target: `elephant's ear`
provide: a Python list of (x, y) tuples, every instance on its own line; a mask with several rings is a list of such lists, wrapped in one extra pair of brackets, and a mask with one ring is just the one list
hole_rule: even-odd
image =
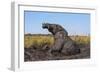
[(61, 26), (60, 25), (56, 25), (56, 29), (58, 33), (60, 31), (65, 31), (67, 36), (68, 36), (68, 32)]
[(56, 25), (56, 30), (58, 31), (62, 31), (63, 29), (60, 25)]

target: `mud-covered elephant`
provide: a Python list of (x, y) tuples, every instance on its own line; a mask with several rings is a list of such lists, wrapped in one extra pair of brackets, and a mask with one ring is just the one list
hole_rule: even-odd
[(72, 55), (80, 53), (80, 50), (76, 44), (68, 35), (68, 33), (62, 26), (58, 24), (44, 23), (42, 25), (43, 30), (44, 29), (48, 29), (49, 32), (51, 32), (54, 38), (54, 44), (50, 47), (49, 48), (49, 52), (52, 54), (53, 51), (56, 51), (63, 54), (68, 55)]

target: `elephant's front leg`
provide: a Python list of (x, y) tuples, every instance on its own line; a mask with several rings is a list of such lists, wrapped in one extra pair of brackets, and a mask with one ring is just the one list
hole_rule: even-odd
[(49, 52), (52, 56), (53, 52), (57, 52), (60, 53), (63, 47), (64, 41), (63, 39), (59, 39), (55, 41), (54, 45), (52, 45), (49, 51)]

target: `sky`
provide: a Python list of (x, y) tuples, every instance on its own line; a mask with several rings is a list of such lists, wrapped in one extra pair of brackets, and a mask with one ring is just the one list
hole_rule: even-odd
[(46, 22), (48, 23), (52, 23), (59, 24), (64, 28), (65, 28), (69, 35), (89, 35), (90, 33), (90, 14), (86, 13), (68, 13), (54, 12), (40, 12), (36, 11), (38, 12), (34, 11), (24, 11), (24, 21), (25, 31), (25, 35), (26, 33), (37, 34), (49, 34), (51, 33), (47, 30), (42, 28), (42, 23)]

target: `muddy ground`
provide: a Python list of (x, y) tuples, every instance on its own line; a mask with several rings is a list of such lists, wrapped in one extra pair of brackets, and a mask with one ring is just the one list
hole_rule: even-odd
[(49, 54), (47, 50), (44, 50), (33, 47), (29, 48), (24, 48), (24, 60), (25, 62), (34, 61), (40, 61), (53, 60), (61, 60), (74, 59), (85, 59), (90, 58), (90, 45), (83, 45), (81, 46), (80, 47), (81, 53), (74, 55), (69, 55), (69, 56), (61, 54), (61, 53), (56, 52), (52, 54), (52, 56)]

